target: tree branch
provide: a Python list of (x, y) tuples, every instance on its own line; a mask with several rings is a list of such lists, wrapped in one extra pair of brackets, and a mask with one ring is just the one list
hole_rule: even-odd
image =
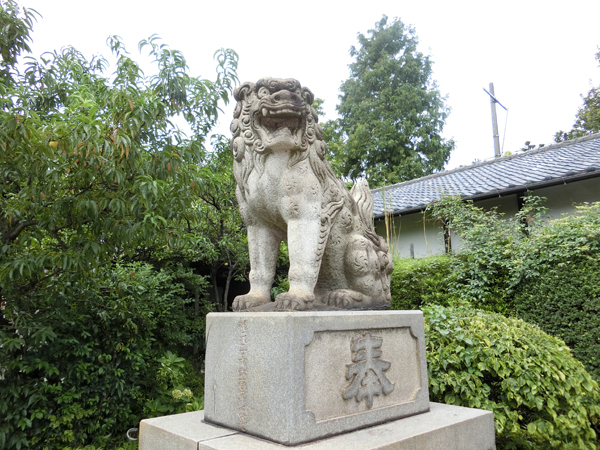
[(31, 221), (25, 221), (20, 223), (9, 233), (1, 238), (5, 244), (9, 244), (13, 242), (25, 228), (35, 225), (37, 225), (38, 221), (29, 220)]

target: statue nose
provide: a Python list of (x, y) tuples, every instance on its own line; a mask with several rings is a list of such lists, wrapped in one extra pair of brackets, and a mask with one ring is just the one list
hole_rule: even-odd
[(302, 98), (298, 95), (294, 93), (287, 90), (282, 90), (275, 93), (271, 96), (272, 101), (276, 103), (297, 103), (302, 102)]

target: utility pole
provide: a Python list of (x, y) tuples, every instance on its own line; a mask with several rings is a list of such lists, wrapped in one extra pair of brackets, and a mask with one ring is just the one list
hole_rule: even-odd
[(493, 83), (490, 83), (489, 86), (490, 91), (488, 92), (484, 87), (484, 90), (490, 97), (492, 117), (493, 134), (494, 142), (494, 147), (495, 157), (497, 158), (501, 156), (500, 152), (500, 148), (498, 128), (497, 118), (496, 111), (496, 102), (503, 108), (507, 110), (495, 97), (494, 91), (494, 87)]

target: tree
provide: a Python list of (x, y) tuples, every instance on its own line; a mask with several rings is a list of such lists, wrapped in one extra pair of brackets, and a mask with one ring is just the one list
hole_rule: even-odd
[(148, 256), (149, 260), (158, 261), (162, 268), (166, 262), (175, 263), (183, 262), (200, 273), (206, 274), (210, 282), (210, 296), (220, 311), (227, 311), (229, 291), (233, 280), (243, 281), (247, 277), (249, 260), (247, 238), (247, 232), (237, 204), (235, 193), (236, 186), (231, 159), (230, 139), (223, 135), (215, 135), (211, 137), (212, 151), (204, 153), (199, 163), (195, 189), (196, 199), (193, 204), (194, 217), (187, 216), (185, 228), (186, 245), (173, 249), (163, 249)]
[[(247, 233), (235, 198), (236, 183), (233, 172), (229, 139), (222, 135), (213, 136), (213, 152), (206, 155), (203, 165), (204, 169), (210, 172), (211, 176), (202, 178), (199, 192), (201, 220), (198, 224), (197, 236), (201, 236), (204, 241), (202, 248), (203, 259), (210, 268), (210, 276), (213, 294), (221, 311), (226, 311), (228, 307), (228, 295), (232, 280), (245, 278), (249, 263)], [(225, 272), (225, 284), (222, 295), (218, 289), (218, 276)]]
[(525, 141), (524, 145), (525, 146), (520, 149), (522, 151), (527, 151), (541, 148), (545, 146), (545, 144), (540, 144), (536, 146), (535, 144), (531, 144), (531, 141)]
[(454, 146), (454, 141), (441, 138), (442, 129), (449, 112), (432, 76), (432, 60), (417, 50), (418, 40), (414, 28), (405, 26), (398, 18), (388, 25), (388, 16), (384, 16), (367, 35), (358, 34), (359, 48), (351, 46), (350, 53), (356, 60), (349, 65), (352, 76), (339, 87), (342, 93), (337, 109), (341, 117), (334, 126), (343, 133), (344, 145), (334, 145), (330, 151), (342, 151), (343, 155), (336, 155), (337, 159), (343, 161), (342, 174), (353, 180), (366, 177), (372, 187), (409, 180), (429, 174), (444, 167)]
[[(160, 377), (161, 372), (186, 366), (175, 353), (190, 352), (202, 344), (204, 314), (210, 306), (197, 301), (208, 287), (205, 278), (195, 273), (184, 258), (160, 261), (161, 255), (195, 247), (202, 217), (198, 198), (213, 172), (203, 167), (207, 153), (203, 142), (218, 118), (219, 103), (228, 100), (236, 81), (237, 55), (229, 49), (216, 52), (217, 72), (214, 82), (190, 75), (184, 56), (154, 36), (140, 43), (140, 49), (148, 52), (155, 65), (155, 74), (146, 77), (115, 35), (107, 40), (116, 61), (116, 72), (107, 75), (108, 61), (101, 57), (88, 60), (72, 47), (19, 61), (19, 56), (27, 53), (35, 12), (18, 7), (14, 0), (0, 0), (1, 53), (0, 82), (0, 447), (9, 449), (30, 448), (78, 448), (91, 444), (114, 449), (104, 436), (117, 440), (144, 415), (180, 410), (190, 405), (202, 406), (187, 394), (175, 400), (170, 391), (183, 376)], [(184, 118), (191, 130), (189, 138), (171, 122), (176, 115)], [(200, 374), (188, 369), (201, 381)]]
[[(560, 142), (580, 137), (600, 131), (600, 86), (591, 88), (586, 97), (582, 95), (583, 101), (583, 105), (579, 110), (576, 116), (576, 120), (571, 131), (567, 132), (561, 131), (555, 134), (555, 141)], [(595, 56), (596, 60), (600, 63), (600, 47)]]

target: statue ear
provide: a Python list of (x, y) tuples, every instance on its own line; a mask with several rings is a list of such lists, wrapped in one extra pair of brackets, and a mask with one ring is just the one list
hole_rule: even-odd
[(302, 91), (302, 97), (304, 100), (308, 105), (312, 105), (312, 104), (314, 100), (314, 96), (313, 94), (308, 88), (304, 87), (303, 87), (301, 93)]
[(236, 101), (245, 101), (248, 97), (249, 94), (254, 91), (255, 84), (251, 82), (247, 82), (235, 88), (234, 93), (234, 97)]

